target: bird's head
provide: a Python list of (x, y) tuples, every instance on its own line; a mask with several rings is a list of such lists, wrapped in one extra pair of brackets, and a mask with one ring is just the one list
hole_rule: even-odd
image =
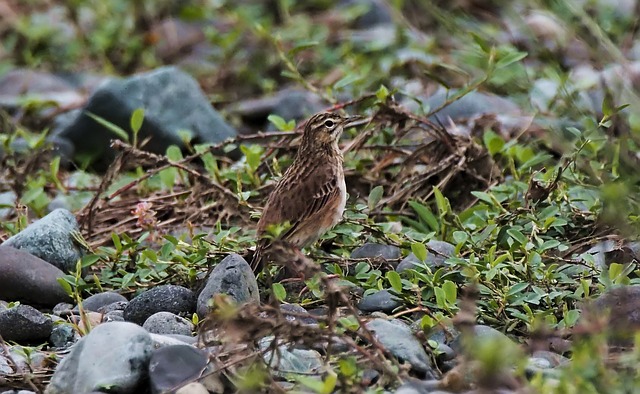
[(342, 115), (338, 113), (326, 112), (322, 112), (314, 115), (306, 122), (303, 135), (302, 144), (303, 148), (322, 147), (326, 147), (335, 146), (337, 149), (337, 143), (343, 131), (347, 128), (363, 124), (368, 120), (361, 116), (352, 116)]

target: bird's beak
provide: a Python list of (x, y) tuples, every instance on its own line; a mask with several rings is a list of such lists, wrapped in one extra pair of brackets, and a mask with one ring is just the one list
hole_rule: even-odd
[(353, 115), (355, 116), (350, 116), (345, 120), (344, 129), (345, 129), (362, 125), (369, 123), (371, 119), (367, 117), (358, 115)]

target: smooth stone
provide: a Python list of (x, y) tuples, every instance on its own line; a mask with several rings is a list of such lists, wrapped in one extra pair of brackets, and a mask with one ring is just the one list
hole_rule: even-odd
[(64, 323), (62, 324), (55, 324), (49, 337), (49, 341), (52, 346), (56, 348), (65, 348), (72, 344), (76, 342), (80, 337), (76, 330), (69, 324)]
[(185, 344), (166, 346), (153, 351), (149, 365), (149, 379), (152, 393), (155, 394), (170, 392), (200, 377), (207, 366), (208, 360), (208, 354), (200, 349)]
[(438, 393), (443, 394), (448, 393), (448, 392), (437, 390), (441, 386), (440, 381), (436, 380), (425, 380), (425, 381), (414, 379), (410, 379), (395, 390), (394, 394), (434, 394)]
[[(426, 245), (428, 252), (427, 257), (424, 263), (425, 264), (432, 269), (444, 266), (446, 259), (453, 256), (455, 252), (455, 246), (447, 242), (436, 240), (430, 240)], [(396, 268), (396, 272), (402, 272), (408, 269), (412, 269), (416, 267), (420, 267), (423, 263), (412, 253), (411, 253), (401, 261)]]
[[(303, 307), (297, 304), (281, 304), (280, 309), (284, 316), (286, 320), (291, 321), (296, 321), (306, 325), (313, 325), (318, 324), (318, 321)], [(296, 316), (292, 315), (295, 314)]]
[(64, 274), (60, 269), (29, 253), (25, 250), (17, 249), (7, 246), (0, 246), (0, 290), (0, 299), (11, 301), (17, 301), (51, 307), (59, 303), (71, 300), (70, 296), (66, 293), (58, 281)]
[(108, 312), (104, 313), (102, 321), (105, 322), (112, 322), (121, 321), (121, 322), (125, 321), (124, 316), (124, 311), (122, 310), (113, 310)]
[(635, 333), (640, 327), (640, 285), (630, 285), (610, 289), (591, 302), (586, 304), (582, 307), (583, 312), (580, 320), (588, 322), (591, 317), (599, 318), (604, 315), (608, 317), (608, 327), (607, 332), (612, 343), (618, 345), (623, 346), (633, 344), (633, 337)]
[(259, 302), (259, 291), (256, 279), (248, 263), (239, 255), (234, 253), (227, 256), (213, 269), (204, 287), (200, 293), (197, 300), (197, 313), (202, 318), (206, 317), (210, 311), (209, 301), (217, 294), (225, 294), (233, 298), (237, 304), (252, 302)]
[(21, 106), (24, 102), (25, 97), (42, 101), (56, 103), (56, 107), (66, 107), (81, 104), (83, 101), (83, 96), (78, 90), (67, 81), (57, 75), (44, 72), (26, 69), (14, 69), (4, 74), (0, 79), (0, 106), (7, 108), (16, 108)]
[(399, 359), (408, 362), (417, 371), (422, 373), (428, 378), (434, 378), (435, 376), (429, 357), (421, 344), (418, 340), (412, 333), (410, 327), (398, 319), (390, 320), (376, 318), (366, 323), (365, 327), (373, 333), (375, 337), (380, 343), (384, 347), (392, 354)]
[(106, 387), (115, 388), (121, 393), (132, 393), (137, 391), (146, 376), (150, 357), (152, 352), (152, 343), (150, 335), (142, 328), (134, 324), (126, 322), (115, 322), (97, 326), (90, 333), (75, 344), (57, 367), (49, 385), (45, 390), (45, 394), (71, 394), (98, 391)]
[[(513, 342), (510, 338), (501, 332), (489, 326), (483, 325), (473, 325), (473, 334), (476, 340), (483, 341), (483, 340), (502, 341), (504, 340), (505, 343)], [(456, 353), (460, 353), (462, 350), (462, 335), (457, 335), (451, 342), (449, 345)]]
[(53, 324), (50, 318), (46, 316), (36, 309), (28, 305), (21, 304), (12, 308), (0, 311), (0, 335), (5, 341), (26, 342), (30, 342), (48, 339), (53, 329)]
[(194, 331), (195, 327), (192, 322), (184, 318), (169, 312), (157, 312), (149, 317), (144, 323), (142, 327), (151, 333), (158, 334), (179, 334), (188, 336)]
[(290, 374), (301, 374), (305, 376), (316, 375), (320, 374), (324, 365), (321, 355), (317, 351), (297, 348), (291, 348), (287, 345), (278, 345), (275, 354), (269, 349), (274, 338), (272, 337), (265, 337), (258, 342), (258, 346), (263, 353), (263, 359), (273, 370), (274, 375), (280, 377), (284, 377)]
[[(495, 95), (481, 92), (473, 91), (448, 105), (429, 118), (432, 121), (437, 122), (438, 119), (445, 120), (450, 119), (454, 121), (462, 119), (467, 119), (479, 116), (488, 113), (495, 114), (496, 108), (500, 108), (500, 114), (503, 115), (509, 114), (518, 115), (522, 112), (518, 105), (513, 102), (509, 99)], [(442, 89), (426, 99), (425, 104), (432, 110), (438, 108), (445, 103), (448, 98), (455, 94), (455, 92)]]
[(267, 121), (268, 116), (272, 114), (279, 116), (286, 121), (293, 120), (297, 122), (304, 120), (311, 115), (320, 111), (327, 106), (320, 97), (313, 93), (305, 90), (293, 89), (288, 88), (266, 97), (241, 101), (231, 107), (231, 112), (238, 114), (247, 123), (254, 124), (261, 129), (272, 131), (276, 129), (275, 125)]
[[(118, 302), (127, 302), (127, 299), (122, 295), (115, 292), (110, 292), (110, 291), (92, 295), (83, 301), (82, 302), (82, 306), (85, 311), (104, 312), (100, 309), (111, 304)], [(74, 312), (79, 310), (78, 306), (74, 307)]]
[(166, 311), (179, 315), (190, 316), (195, 310), (195, 294), (190, 290), (181, 286), (173, 285), (161, 285), (155, 287), (140, 294), (131, 300), (124, 311), (124, 316), (125, 320), (141, 325), (145, 322), (148, 317), (158, 312)]
[(115, 153), (109, 146), (114, 134), (86, 114), (89, 112), (129, 131), (131, 115), (138, 108), (144, 108), (144, 121), (137, 137), (141, 141), (150, 138), (144, 149), (159, 154), (164, 154), (170, 145), (185, 146), (181, 132), (186, 131), (191, 135), (191, 144), (216, 144), (237, 136), (236, 131), (226, 123), (219, 113), (213, 108), (196, 80), (178, 68), (172, 66), (168, 66), (122, 79), (112, 79), (101, 85), (92, 95), (83, 109), (67, 124), (61, 124), (53, 131), (54, 135), (72, 142), (77, 153), (93, 155), (97, 161), (93, 164), (98, 168), (106, 168), (111, 162)]
[(395, 260), (401, 258), (401, 250), (397, 246), (391, 245), (387, 245), (372, 243), (365, 243), (365, 244), (355, 249), (351, 254), (350, 258), (375, 258), (380, 257), (385, 260)]
[(154, 349), (158, 349), (162, 347), (170, 346), (175, 345), (183, 345), (187, 344), (190, 345), (194, 345), (197, 341), (197, 337), (187, 337), (192, 339), (191, 341), (187, 341), (185, 336), (181, 335), (167, 334), (168, 335), (150, 333)]
[(69, 211), (62, 209), (57, 209), (47, 215), (31, 224), (22, 231), (6, 240), (2, 245), (24, 250), (37, 257), (57, 267), (64, 272), (69, 272), (75, 270), (77, 261), (82, 257), (82, 253), (75, 243), (71, 233), (79, 231), (78, 224), (74, 215)]
[(364, 312), (372, 312), (381, 311), (387, 313), (391, 312), (403, 304), (400, 298), (392, 294), (388, 290), (384, 289), (366, 296), (358, 303), (357, 308)]
[(184, 386), (183, 386), (174, 393), (176, 394), (209, 394), (209, 392), (205, 386), (198, 382), (192, 382), (188, 384)]
[(129, 301), (117, 301), (112, 303), (111, 303), (98, 308), (98, 312), (102, 313), (117, 312), (124, 312), (129, 303)]
[[(0, 192), (0, 220), (5, 220), (13, 213), (15, 209), (14, 207), (17, 200), (17, 195), (12, 191)], [(0, 151), (0, 158), (2, 158), (2, 151)], [(8, 207), (2, 207), (6, 205)]]

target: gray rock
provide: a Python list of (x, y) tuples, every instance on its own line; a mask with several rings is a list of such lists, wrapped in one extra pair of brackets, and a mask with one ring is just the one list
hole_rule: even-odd
[(177, 345), (185, 345), (183, 344), (194, 345), (197, 341), (197, 337), (187, 337), (183, 335), (167, 334), (168, 335), (156, 334), (150, 333), (154, 349), (158, 349), (162, 347)]
[(365, 243), (365, 244), (355, 249), (351, 254), (350, 258), (373, 258), (380, 257), (386, 260), (395, 260), (401, 258), (401, 249), (393, 245), (385, 245), (373, 243)]
[(0, 335), (5, 341), (28, 342), (48, 339), (53, 328), (53, 324), (50, 318), (49, 318), (31, 306), (21, 304), (12, 308), (4, 310), (0, 312)]
[(43, 72), (25, 69), (15, 69), (4, 74), (0, 79), (0, 106), (7, 108), (16, 108), (21, 106), (24, 102), (24, 97), (28, 96), (29, 98), (43, 101), (56, 103), (58, 107), (66, 107), (81, 104), (83, 101), (83, 96), (76, 88), (59, 76)]
[(274, 355), (271, 350), (265, 351), (271, 346), (271, 342), (275, 339), (272, 337), (266, 337), (259, 341), (259, 347), (263, 352), (263, 358), (274, 371), (274, 375), (282, 377), (292, 374), (301, 374), (307, 376), (309, 375), (320, 374), (324, 364), (321, 356), (317, 351), (304, 349), (292, 348), (286, 345), (279, 345)]
[(124, 316), (124, 311), (122, 310), (113, 310), (108, 312), (104, 313), (103, 320), (103, 322), (120, 322), (125, 321)]
[[(17, 199), (16, 192), (10, 191), (0, 193), (0, 220), (4, 220), (8, 218), (15, 210), (14, 206)], [(0, 150), (0, 158), (2, 158), (2, 154)]]
[(144, 328), (151, 333), (158, 334), (172, 334), (191, 335), (195, 328), (192, 322), (186, 319), (169, 312), (157, 312), (149, 317), (143, 324), (143, 328)]
[(623, 346), (632, 344), (634, 334), (640, 327), (640, 285), (631, 285), (611, 289), (601, 295), (591, 303), (585, 304), (583, 307), (582, 321), (588, 321), (592, 318), (601, 318), (602, 315), (608, 315), (608, 329), (607, 331), (611, 341), (615, 344)]
[(271, 130), (275, 130), (275, 126), (266, 120), (270, 114), (282, 117), (285, 121), (294, 120), (297, 122), (304, 120), (309, 116), (320, 111), (327, 106), (320, 97), (313, 93), (305, 90), (293, 89), (284, 89), (271, 96), (255, 99), (245, 100), (238, 103), (230, 110), (238, 114), (245, 122), (258, 125), (262, 129)]
[(72, 314), (73, 305), (69, 303), (65, 302), (60, 302), (54, 306), (52, 310), (52, 314), (56, 316), (67, 316)]
[(380, 25), (386, 25), (393, 24), (393, 17), (392, 10), (386, 2), (381, 0), (344, 0), (340, 2), (340, 7), (357, 5), (365, 7), (365, 11), (355, 19), (353, 27), (357, 29), (365, 29)]
[(170, 392), (198, 378), (206, 368), (208, 361), (208, 356), (206, 352), (189, 345), (183, 344), (163, 347), (154, 351), (149, 364), (149, 379), (152, 393), (155, 394)]
[(26, 251), (7, 246), (0, 246), (0, 299), (11, 301), (18, 301), (51, 307), (57, 304), (71, 299), (58, 282), (58, 279), (63, 277), (64, 273), (58, 268), (35, 256)]
[(319, 323), (305, 308), (297, 304), (281, 304), (280, 308), (285, 318), (289, 321), (296, 321), (302, 324), (311, 325)]
[(398, 297), (390, 293), (388, 290), (385, 289), (364, 297), (357, 305), (358, 309), (364, 312), (372, 312), (381, 311), (386, 313), (390, 313), (398, 307), (402, 305), (402, 300)]
[(30, 225), (22, 231), (6, 240), (2, 245), (24, 250), (37, 257), (59, 268), (64, 272), (69, 272), (75, 269), (77, 261), (82, 257), (82, 253), (75, 243), (72, 237), (72, 233), (78, 231), (78, 225), (75, 216), (69, 211), (62, 209), (57, 209), (39, 220)]
[(397, 319), (391, 320), (387, 320), (376, 318), (366, 323), (365, 327), (373, 333), (375, 337), (380, 343), (384, 347), (392, 354), (399, 359), (407, 362), (411, 365), (413, 369), (424, 374), (428, 378), (434, 378), (435, 376), (430, 360), (425, 350), (419, 341), (413, 335), (409, 326)]
[(142, 293), (131, 300), (124, 311), (124, 316), (125, 320), (141, 325), (145, 322), (148, 317), (158, 312), (166, 311), (181, 316), (190, 316), (195, 310), (195, 294), (190, 290), (181, 286), (171, 285), (161, 285), (153, 288)]
[(415, 379), (411, 379), (400, 386), (395, 392), (395, 394), (444, 394), (448, 392), (440, 391), (438, 389), (441, 385), (440, 381), (436, 380), (430, 380), (422, 381)]
[[(484, 325), (475, 325), (473, 328), (473, 334), (477, 340), (481, 341), (484, 340), (504, 340), (506, 344), (507, 342), (512, 342), (513, 341), (501, 332), (491, 327)], [(462, 350), (462, 335), (457, 335), (451, 342), (449, 345), (456, 353), (460, 353)]]
[[(82, 303), (83, 310), (98, 312), (103, 312), (102, 308), (118, 302), (127, 302), (127, 299), (122, 295), (115, 292), (111, 292), (107, 291), (109, 292), (105, 292), (92, 295), (86, 299)], [(74, 312), (79, 310), (78, 306), (74, 307)]]
[[(444, 266), (446, 259), (453, 256), (455, 251), (455, 246), (447, 242), (436, 240), (430, 240), (426, 245), (428, 252), (427, 257), (424, 263), (431, 269)], [(412, 252), (405, 258), (404, 258), (396, 268), (396, 272), (402, 272), (408, 269), (411, 269), (422, 264)]]
[(119, 311), (123, 312), (125, 310), (129, 303), (128, 301), (118, 301), (99, 307), (97, 311), (101, 313), (117, 312)]
[(113, 79), (100, 86), (91, 97), (81, 113), (68, 124), (59, 125), (59, 129), (54, 130), (54, 135), (72, 142), (77, 153), (93, 155), (98, 160), (94, 163), (97, 168), (104, 168), (109, 165), (115, 153), (109, 148), (109, 141), (115, 138), (114, 134), (86, 114), (92, 113), (130, 132), (130, 115), (138, 108), (143, 108), (145, 112), (144, 122), (139, 134), (139, 141), (151, 138), (144, 148), (155, 153), (164, 154), (168, 146), (173, 145), (185, 147), (180, 132), (185, 130), (192, 134), (191, 144), (206, 143), (214, 144), (236, 136), (236, 131), (226, 123), (213, 108), (195, 80), (187, 74), (175, 67), (163, 67), (158, 69), (124, 79)]
[(117, 392), (126, 393), (139, 392), (135, 389), (141, 384), (146, 375), (152, 351), (152, 345), (150, 335), (142, 328), (134, 324), (125, 322), (114, 322), (112, 323), (99, 325), (72, 347), (70, 352), (57, 367), (49, 385), (44, 392), (48, 394), (66, 394), (83, 393), (102, 390), (106, 387), (117, 388)]
[(49, 341), (53, 347), (58, 348), (65, 348), (77, 341), (80, 337), (76, 331), (71, 325), (63, 323), (63, 324), (55, 324), (49, 337)]
[(209, 300), (216, 294), (225, 294), (230, 296), (238, 303), (259, 302), (259, 291), (256, 279), (248, 263), (239, 254), (230, 254), (221, 261), (212, 271), (204, 287), (198, 297), (197, 304), (197, 313), (203, 319), (209, 312), (210, 308), (208, 304)]
[(198, 382), (192, 382), (182, 387), (174, 393), (177, 394), (208, 394), (210, 393), (205, 386)]

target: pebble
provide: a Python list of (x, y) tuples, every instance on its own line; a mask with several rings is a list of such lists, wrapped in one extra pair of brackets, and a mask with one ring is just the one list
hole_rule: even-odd
[(380, 257), (385, 260), (395, 260), (401, 258), (401, 250), (397, 246), (372, 243), (365, 243), (365, 244), (355, 249), (351, 254), (350, 258), (373, 258)]
[(76, 330), (69, 324), (64, 323), (62, 324), (55, 324), (49, 337), (49, 341), (52, 346), (56, 348), (65, 348), (74, 343), (80, 338)]
[[(84, 310), (89, 311), (100, 312), (104, 312), (103, 308), (112, 304), (119, 302), (127, 302), (127, 299), (122, 295), (115, 292), (105, 292), (101, 293), (95, 294), (89, 297), (82, 302), (82, 306)], [(78, 312), (78, 306), (74, 307), (74, 312)]]
[(0, 336), (6, 341), (14, 341), (20, 343), (29, 343), (48, 339), (52, 331), (53, 327), (52, 320), (33, 307), (23, 304), (21, 304), (8, 309), (0, 311)]
[(403, 304), (400, 298), (392, 294), (388, 290), (384, 289), (366, 296), (356, 305), (358, 309), (364, 312), (372, 312), (381, 311), (386, 313), (390, 313)]
[(432, 269), (444, 266), (446, 259), (453, 256), (455, 251), (455, 246), (447, 242), (436, 240), (430, 240), (426, 245), (428, 252), (425, 262), (423, 263), (412, 253), (411, 253), (400, 262), (396, 268), (396, 272), (402, 272), (408, 269), (412, 269), (420, 266), (424, 264)]
[(74, 215), (70, 212), (64, 209), (57, 209), (28, 226), (22, 231), (3, 242), (2, 246), (8, 246), (26, 251), (35, 256), (55, 266), (64, 272), (74, 271), (78, 260), (82, 257), (82, 254), (72, 237), (72, 233), (79, 231), (78, 224)]
[(212, 271), (204, 287), (200, 293), (197, 300), (197, 313), (202, 318), (206, 317), (210, 310), (209, 302), (216, 294), (225, 294), (231, 297), (239, 304), (250, 302), (259, 302), (259, 291), (256, 279), (248, 263), (239, 254), (231, 254), (223, 259)]
[(150, 335), (142, 328), (134, 324), (126, 322), (114, 322), (100, 325), (75, 344), (57, 367), (45, 392), (47, 394), (62, 394), (85, 393), (93, 391), (98, 391), (107, 387), (117, 387), (120, 393), (133, 393), (147, 375), (147, 369), (152, 351), (152, 343)]
[(153, 314), (164, 311), (173, 313), (180, 316), (190, 316), (195, 310), (195, 294), (190, 290), (181, 286), (173, 285), (161, 285), (155, 287), (140, 294), (131, 300), (124, 311), (124, 320), (141, 325)]
[(145, 149), (162, 155), (170, 145), (185, 146), (180, 132), (187, 130), (191, 136), (191, 143), (208, 143), (215, 144), (236, 136), (236, 132), (211, 105), (194, 78), (172, 65), (122, 79), (112, 79), (101, 85), (92, 95), (82, 110), (75, 113), (73, 117), (67, 117), (64, 122), (59, 122), (52, 132), (54, 136), (71, 141), (77, 154), (93, 152), (99, 155), (94, 163), (95, 168), (104, 169), (113, 161), (114, 153), (109, 146), (114, 134), (86, 114), (90, 112), (126, 130), (130, 130), (130, 121), (133, 111), (139, 108), (144, 108), (144, 122), (140, 131), (140, 140), (151, 137)]
[(274, 375), (280, 377), (284, 377), (290, 374), (301, 374), (305, 376), (316, 375), (320, 373), (323, 367), (324, 363), (321, 356), (317, 351), (305, 349), (293, 348), (287, 345), (279, 345), (274, 355), (271, 350), (267, 351), (274, 339), (273, 337), (264, 337), (258, 344), (261, 351), (263, 351), (263, 358), (273, 370)]
[(156, 334), (179, 334), (187, 336), (191, 335), (195, 328), (193, 323), (185, 318), (178, 316), (172, 313), (162, 311), (164, 312), (158, 312), (152, 315), (144, 322), (143, 326), (148, 332)]
[(401, 360), (408, 362), (414, 370), (423, 374), (428, 378), (432, 378), (436, 375), (433, 369), (428, 355), (418, 339), (414, 337), (409, 326), (397, 319), (391, 320), (387, 320), (379, 318), (375, 318), (366, 323), (365, 327), (370, 330), (383, 347), (396, 357)]
[(58, 282), (58, 279), (63, 277), (64, 273), (58, 268), (24, 250), (6, 246), (0, 246), (0, 290), (0, 299), (8, 301), (17, 301), (49, 307), (71, 299)]
[[(281, 304), (280, 308), (285, 318), (289, 321), (296, 321), (302, 324), (309, 325), (313, 325), (318, 324), (318, 321), (303, 307), (298, 304)], [(292, 315), (295, 314), (296, 316)]]
[(165, 346), (153, 351), (149, 365), (149, 379), (152, 393), (157, 394), (169, 392), (179, 387), (200, 377), (203, 372), (206, 368), (208, 363), (208, 354), (200, 349), (185, 344)]

